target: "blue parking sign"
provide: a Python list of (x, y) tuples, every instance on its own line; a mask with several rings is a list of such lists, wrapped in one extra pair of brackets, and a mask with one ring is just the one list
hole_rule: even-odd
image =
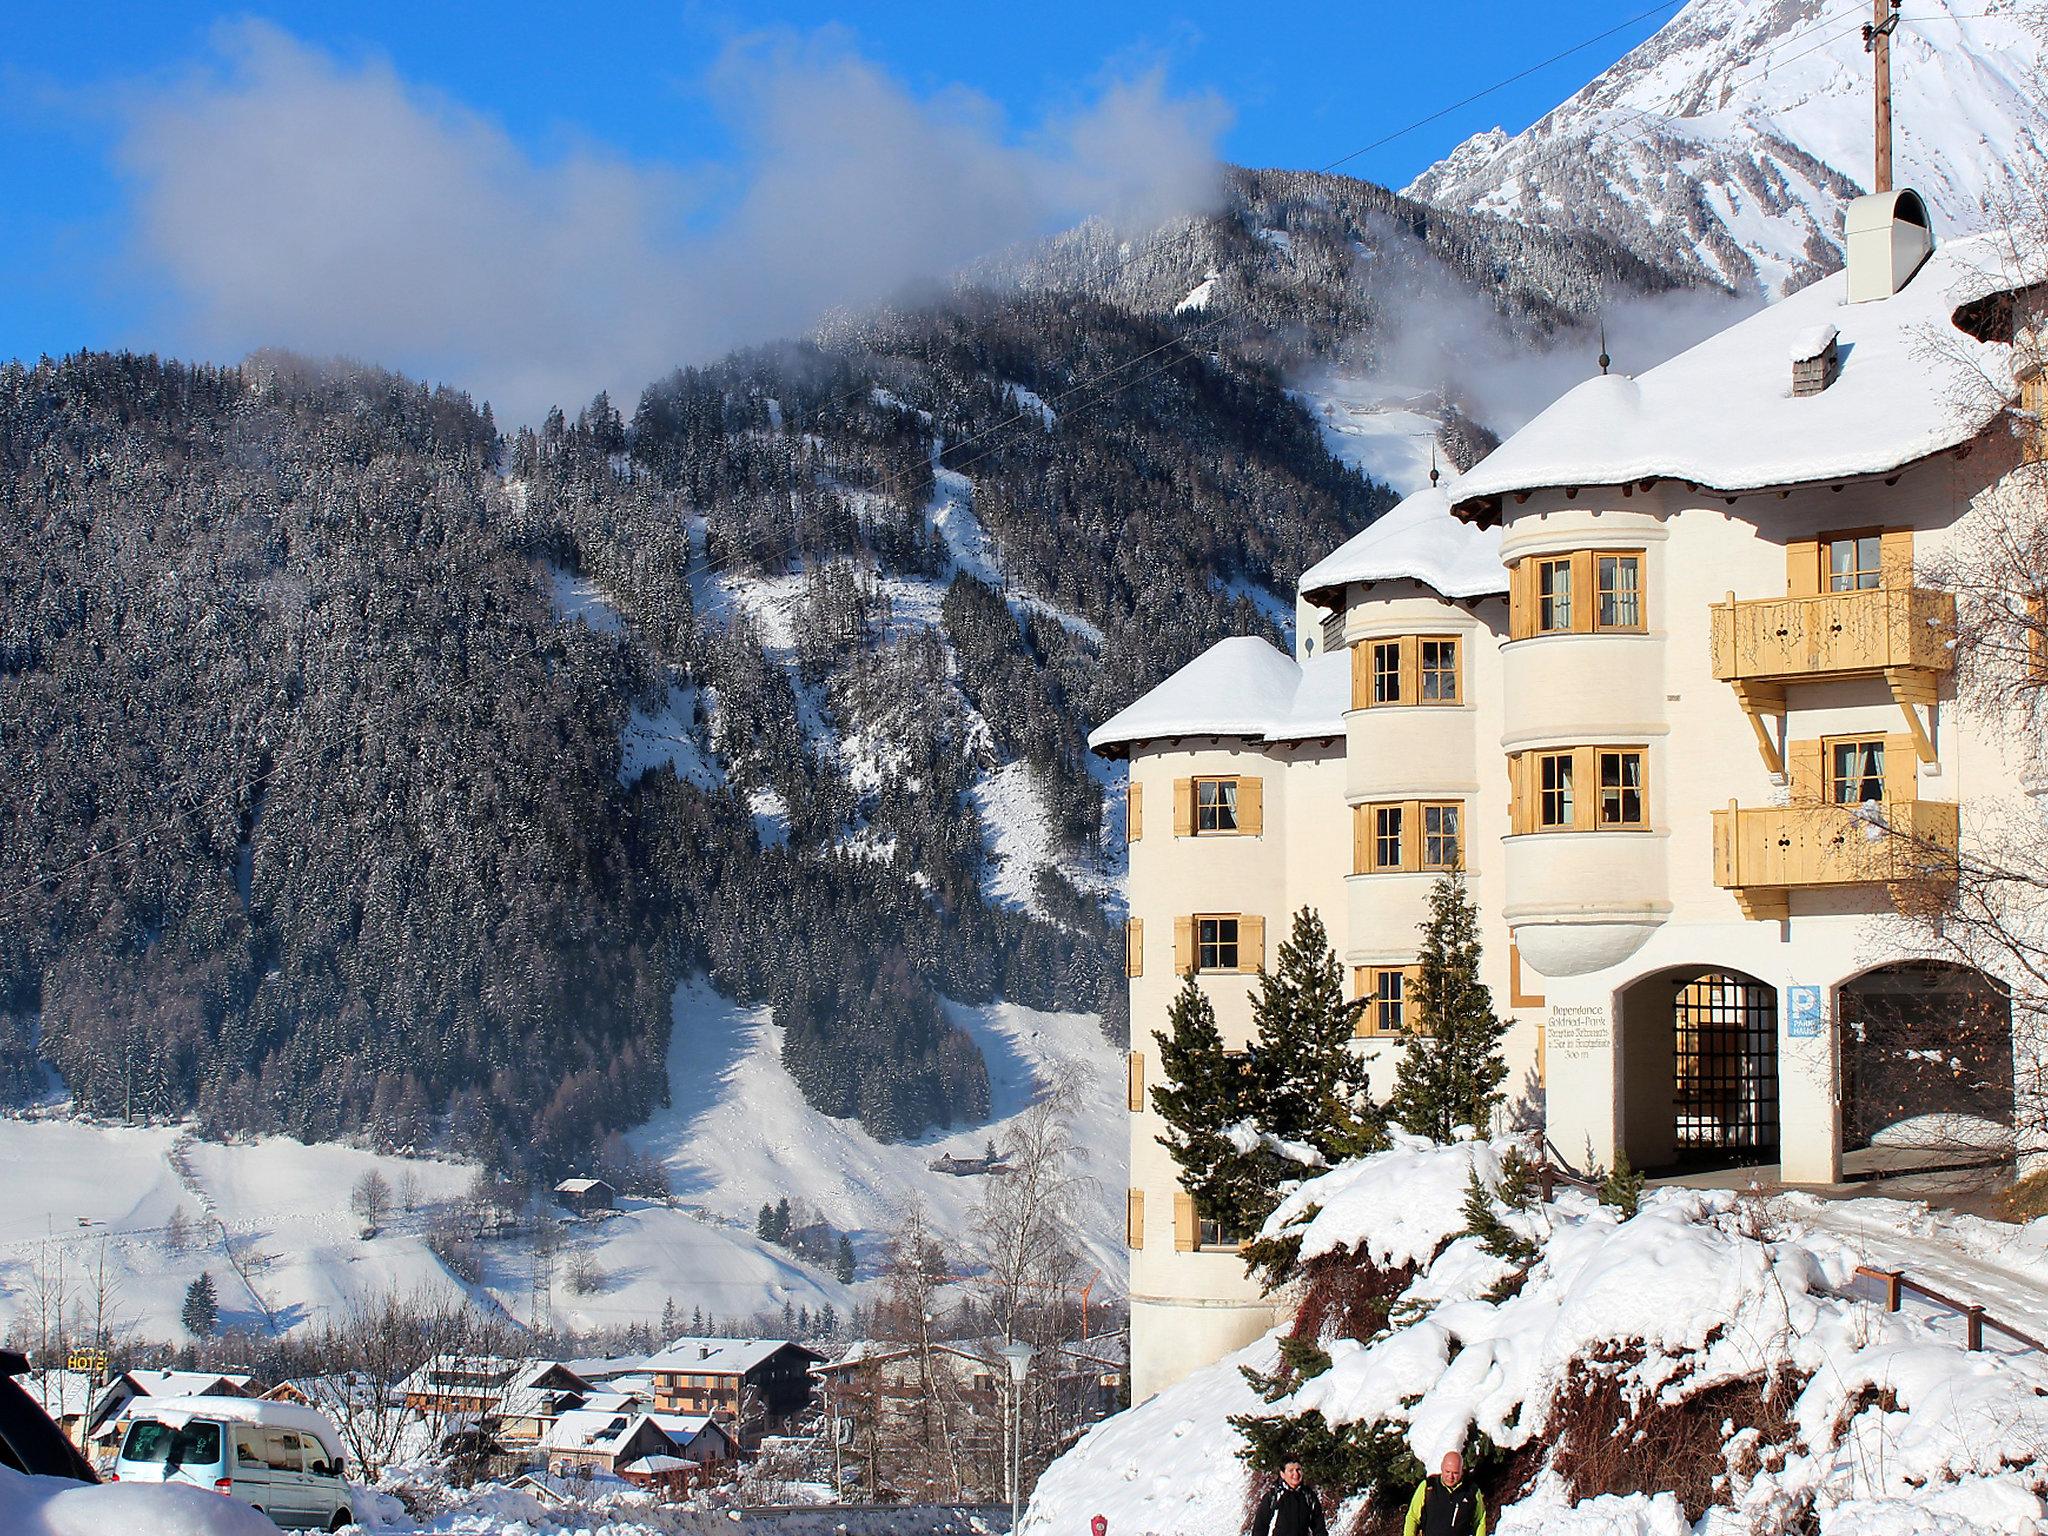
[(1787, 990), (1788, 1038), (1819, 1038), (1822, 1033), (1822, 988), (1814, 985), (1791, 985)]

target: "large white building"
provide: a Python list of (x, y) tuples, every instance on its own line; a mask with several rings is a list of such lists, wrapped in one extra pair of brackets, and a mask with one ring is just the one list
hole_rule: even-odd
[[(2040, 306), (2040, 273), (2002, 236), (1934, 245), (1918, 198), (1905, 191), (1865, 199), (1851, 211), (1850, 266), (1639, 377), (1589, 377), (1459, 479), (1412, 497), (1302, 575), (1295, 657), (1254, 638), (1223, 641), (1096, 730), (1092, 747), (1129, 762), (1130, 1240), (1134, 1393), (1139, 1399), (1255, 1337), (1274, 1320), (1234, 1248), (1183, 1192), (1148, 1099), (1169, 1001), (1188, 973), (1211, 995), (1227, 1044), (1250, 1038), (1249, 982), (1303, 904), (1318, 909), (1365, 1005), (1357, 1028), (1382, 1095), (1413, 1018), (1404, 1001), (1428, 891), (1445, 869), (1462, 868), (1483, 917), (1488, 985), (1511, 1018), (1509, 1093), (1563, 1161), (1582, 1166), (1779, 1165), (1787, 1182), (1836, 1181), (1845, 1151), (1920, 1111), (1896, 1035), (2005, 1005), (1982, 975), (1933, 960), (1895, 913), (1941, 874), (1976, 806), (2019, 803), (2047, 789), (2031, 738), (1992, 735), (1955, 708), (1954, 600), (1914, 574), (1965, 543), (2024, 454), (2040, 453), (2039, 380), (2015, 380), (2014, 334)], [(1928, 1106), (2010, 1126), (2012, 1108), (1930, 1080)]]

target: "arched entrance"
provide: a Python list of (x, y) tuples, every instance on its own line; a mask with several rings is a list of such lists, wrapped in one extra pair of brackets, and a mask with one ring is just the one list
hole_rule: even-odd
[(1877, 1145), (1943, 1153), (2003, 1153), (2011, 1148), (2014, 1120), (2014, 1058), (2009, 995), (1997, 982), (1972, 968), (1940, 961), (1909, 961), (1881, 967), (1842, 985), (1838, 991), (1845, 1150)]
[(1737, 1166), (1778, 1160), (1777, 994), (1772, 986), (1740, 972), (1686, 968), (1661, 972), (1631, 984), (1621, 995), (1624, 1082), (1622, 1142), (1632, 1163), (1639, 1168)]

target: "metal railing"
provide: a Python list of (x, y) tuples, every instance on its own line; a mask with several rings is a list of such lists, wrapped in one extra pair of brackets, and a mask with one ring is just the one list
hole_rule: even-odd
[(1854, 1274), (1884, 1282), (1886, 1311), (1900, 1311), (1904, 1294), (1909, 1292), (1953, 1311), (1964, 1320), (1966, 1348), (1970, 1351), (1983, 1350), (1983, 1330), (1988, 1327), (2039, 1353), (2048, 1354), (2048, 1347), (2036, 1338), (1993, 1317), (1981, 1304), (1962, 1301), (1909, 1278), (1903, 1270), (1888, 1270), (1873, 1266), (1859, 1265)]

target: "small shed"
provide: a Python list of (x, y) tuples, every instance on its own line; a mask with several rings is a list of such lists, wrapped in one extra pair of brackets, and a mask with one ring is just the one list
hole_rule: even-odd
[(616, 1192), (604, 1179), (576, 1177), (565, 1179), (556, 1185), (553, 1192), (562, 1206), (581, 1216), (597, 1211), (609, 1211), (615, 1208)]

